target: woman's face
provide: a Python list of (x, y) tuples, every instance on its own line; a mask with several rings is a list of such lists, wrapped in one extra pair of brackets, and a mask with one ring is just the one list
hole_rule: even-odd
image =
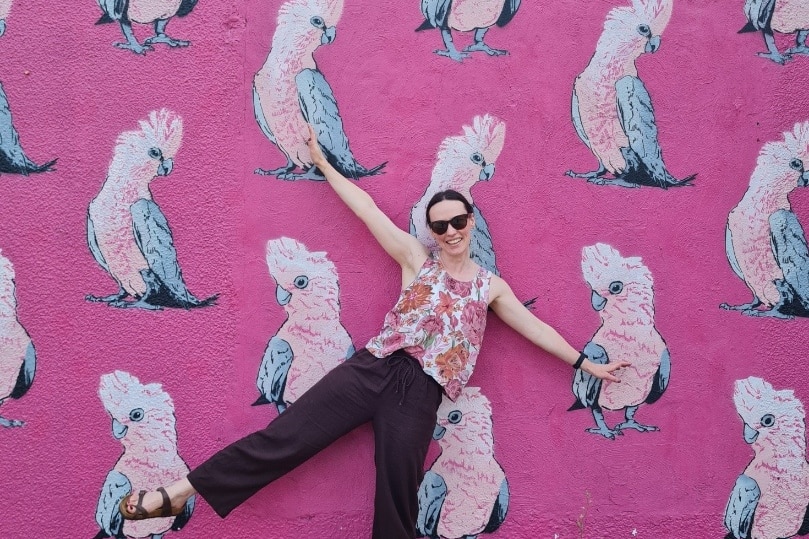
[[(439, 234), (432, 230), (431, 232), (440, 249), (448, 254), (461, 254), (469, 249), (471, 237), (471, 231), (474, 225), (474, 217), (469, 215), (466, 226), (458, 230), (449, 224), (445, 233)], [(450, 200), (444, 200), (437, 203), (431, 207), (429, 212), (430, 220), (433, 224), (437, 221), (449, 221), (456, 216), (468, 214), (462, 201)]]

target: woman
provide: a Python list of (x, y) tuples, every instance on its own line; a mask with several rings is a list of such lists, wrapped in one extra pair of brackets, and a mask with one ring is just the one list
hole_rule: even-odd
[(402, 273), (402, 293), (395, 307), (386, 315), (382, 331), (348, 361), (338, 366), (261, 431), (253, 433), (220, 451), (182, 480), (156, 492), (141, 491), (123, 499), (119, 505), (124, 518), (139, 519), (180, 514), (189, 497), (199, 492), (222, 518), (269, 482), (282, 476), (360, 424), (371, 421), (375, 435), (376, 484), (373, 537), (377, 539), (414, 538), (418, 511), (417, 494), (442, 392), (453, 400), (459, 395), (474, 367), (489, 307), (511, 327), (544, 350), (599, 378), (619, 382), (613, 371), (628, 365), (626, 361), (598, 366), (570, 346), (557, 332), (532, 315), (519, 301), (504, 280), (474, 263), (470, 257), (470, 236), (475, 221), (470, 203), (455, 190), (437, 193), (427, 206), (426, 220), (440, 249), (434, 258), (416, 238), (396, 227), (365, 192), (335, 170), (327, 161), (310, 126), (309, 148), (313, 161), (342, 201), (363, 221), (385, 251), (399, 263)]

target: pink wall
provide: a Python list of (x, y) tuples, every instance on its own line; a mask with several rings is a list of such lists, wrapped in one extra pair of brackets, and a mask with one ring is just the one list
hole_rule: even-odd
[[(760, 34), (736, 34), (745, 23), (741, 0), (725, 3), (677, 0), (659, 51), (637, 60), (637, 70), (652, 98), (665, 165), (679, 179), (696, 172), (694, 186), (668, 190), (598, 186), (563, 175), (567, 169), (594, 170), (597, 161), (576, 135), (569, 112), (573, 81), (589, 62), (609, 10), (623, 1), (525, 3), (507, 27), (490, 29), (486, 42), (510, 52), (501, 58), (477, 54), (460, 64), (432, 52), (441, 45), (439, 31), (414, 32), (422, 21), (417, 2), (346, 0), (334, 42), (315, 51), (317, 66), (332, 87), (354, 155), (367, 167), (387, 161), (384, 174), (359, 181), (398, 225), (407, 229), (410, 209), (426, 189), (441, 141), (487, 112), (506, 122), (506, 137), (493, 179), (472, 189), (476, 204), (487, 219), (502, 273), (520, 298), (538, 297), (533, 313), (557, 328), (576, 347), (584, 346), (600, 326), (580, 264), (582, 247), (600, 242), (642, 259), (654, 277), (656, 326), (671, 351), (672, 377), (667, 392), (656, 404), (640, 408), (637, 419), (659, 426), (660, 432), (629, 432), (613, 441), (585, 432), (594, 423), (588, 411), (566, 412), (573, 401), (571, 369), (529, 344), (492, 315), (473, 381), (493, 404), (495, 455), (509, 482), (511, 502), (499, 537), (722, 537), (725, 506), (736, 479), (753, 457), (732, 399), (734, 381), (755, 375), (809, 403), (803, 353), (807, 321), (751, 317), (719, 309), (720, 303), (743, 304), (751, 296), (724, 256), (727, 215), (745, 193), (761, 147), (807, 118), (803, 89), (809, 60), (800, 56), (783, 66), (755, 55), (765, 47)], [(99, 530), (94, 518), (101, 485), (122, 452), (98, 395), (99, 378), (118, 369), (160, 385), (173, 399), (180, 456), (193, 468), (225, 443), (263, 426), (277, 414), (271, 407), (253, 407), (256, 373), (268, 340), (286, 320), (265, 262), (265, 241), (287, 235), (330, 257), (339, 272), (342, 321), (358, 348), (374, 335), (397, 294), (397, 269), (323, 182), (286, 182), (253, 174), (253, 169), (282, 166), (285, 157), (262, 134), (253, 116), (251, 81), (267, 57), (281, 1), (201, 2), (189, 16), (169, 22), (168, 34), (193, 41), (187, 49), (161, 47), (141, 57), (110, 45), (122, 37), (116, 24), (93, 26), (101, 11), (90, 1), (55, 14), (49, 1), (15, 2), (0, 41), (3, 59), (0, 75), (25, 152), (38, 164), (58, 157), (54, 173), (0, 176), (0, 248), (16, 269), (17, 316), (37, 348), (36, 381), (24, 397), (2, 403), (2, 416), (26, 421), (22, 428), (0, 429), (0, 537), (92, 537)], [(85, 294), (112, 294), (117, 287), (90, 255), (85, 224), (88, 205), (104, 184), (117, 136), (162, 107), (181, 115), (185, 132), (170, 175), (153, 181), (152, 194), (169, 220), (186, 284), (200, 298), (219, 292), (218, 305), (201, 309), (127, 310), (84, 301)], [(261, 493), (222, 522), (202, 501), (180, 537), (363, 537), (370, 529), (373, 489), (371, 429), (361, 428)], [(791, 197), (793, 212), (804, 222), (809, 216), (807, 194), (797, 189)], [(469, 33), (455, 33), (459, 47), (472, 41)], [(606, 412), (610, 426), (622, 420), (620, 412)], [(147, 26), (135, 25), (139, 39), (149, 35)], [(777, 36), (782, 51), (794, 36)]]

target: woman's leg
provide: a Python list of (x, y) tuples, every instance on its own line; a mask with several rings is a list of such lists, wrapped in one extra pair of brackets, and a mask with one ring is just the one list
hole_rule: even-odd
[[(418, 515), (418, 490), (423, 477), (426, 454), (436, 425), (436, 411), (441, 402), (442, 391), (440, 385), (424, 373), (420, 365), (413, 358), (406, 358), (407, 363), (401, 362), (393, 367), (398, 370), (397, 376), (404, 377), (405, 382), (397, 384), (398, 392), (392, 386), (380, 399), (379, 407), (373, 421), (375, 441), (376, 485), (373, 530), (373, 539), (409, 539), (415, 537), (415, 526)], [(407, 385), (408, 376), (412, 376), (412, 384)]]

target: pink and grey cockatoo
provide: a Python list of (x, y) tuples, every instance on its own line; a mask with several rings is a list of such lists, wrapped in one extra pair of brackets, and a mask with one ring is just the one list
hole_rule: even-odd
[[(656, 403), (668, 386), (671, 368), (669, 350), (655, 327), (653, 299), (653, 281), (651, 273), (639, 257), (622, 257), (618, 251), (606, 244), (600, 243), (582, 248), (582, 268), (585, 280), (591, 288), (591, 302), (594, 309), (599, 312), (602, 324), (583, 350), (593, 363), (603, 364), (626, 360), (632, 364), (621, 370), (621, 383), (600, 380), (580, 370), (576, 371), (572, 388), (576, 401), (569, 411), (585, 408), (591, 409), (596, 425), (587, 431), (612, 439), (626, 429), (633, 429), (641, 432), (656, 431), (657, 427), (638, 423), (634, 418), (639, 405)], [(605, 423), (604, 410), (625, 410), (625, 421), (610, 429)]]
[[(806, 44), (806, 40), (809, 35), (809, 4), (804, 0), (745, 0), (744, 11), (749, 22), (738, 33), (743, 33), (761, 31), (765, 41), (768, 51), (757, 53), (763, 57), (768, 58), (777, 63), (782, 64), (791, 59), (793, 54), (809, 54), (809, 48)], [(774, 32), (782, 34), (797, 34), (796, 45), (783, 53), (779, 52), (775, 42)]]
[(773, 141), (765, 144), (760, 153), (747, 190), (739, 204), (730, 212), (726, 229), (726, 254), (732, 268), (753, 293), (753, 302), (734, 306), (724, 303), (720, 307), (731, 310), (738, 310), (747, 315), (786, 318), (794, 316), (809, 316), (809, 251), (803, 230), (791, 208), (788, 195), (795, 188), (809, 186), (809, 171), (804, 168), (809, 162), (809, 122), (796, 123), (792, 132), (784, 132), (784, 141)]
[(170, 530), (180, 530), (186, 525), (194, 510), (195, 497), (189, 498), (183, 512), (178, 516), (136, 521), (124, 520), (119, 509), (121, 499), (141, 490), (152, 491), (183, 478), (188, 474), (189, 468), (178, 454), (174, 407), (172, 400), (159, 383), (142, 384), (136, 377), (122, 370), (100, 376), (99, 396), (105, 409), (112, 419), (112, 434), (123, 445), (123, 453), (107, 475), (99, 497), (95, 517), (100, 530), (95, 539), (110, 537), (121, 539), (129, 537), (159, 539)]
[(6, 20), (10, 12), (12, 4), (12, 0), (0, 0), (0, 36), (4, 35), (6, 28)]
[(782, 539), (809, 534), (809, 515), (806, 510), (809, 503), (809, 464), (806, 460), (805, 417), (804, 407), (791, 390), (776, 390), (767, 382), (755, 376), (735, 382), (733, 397), (736, 409), (744, 424), (743, 435), (746, 442), (753, 447), (754, 457), (736, 482), (725, 510), (724, 525), (729, 532), (725, 539)]
[[(8, 399), (18, 399), (25, 395), (33, 383), (36, 367), (36, 356), (33, 344), (28, 334), (18, 320), (16, 311), (17, 305), (15, 293), (15, 272), (10, 260), (3, 256), (0, 250), (0, 406)], [(4, 418), (0, 415), (0, 427), (17, 427), (25, 425), (22, 421)]]
[(475, 223), (472, 233), (470, 254), (476, 263), (498, 275), (494, 250), (487, 223), (475, 205), (470, 191), (477, 182), (491, 180), (495, 171), (495, 162), (503, 148), (505, 137), (505, 123), (491, 115), (475, 116), (471, 126), (463, 126), (463, 135), (446, 137), (440, 146), (430, 182), (424, 194), (411, 210), (410, 221), (410, 233), (415, 236), (426, 246), (432, 250), (437, 249), (437, 245), (426, 223), (426, 206), (435, 193), (449, 189), (455, 190), (463, 195), (473, 204)]
[[(421, 11), (426, 20), (416, 30), (440, 29), (445, 49), (439, 49), (434, 52), (460, 62), (474, 52), (483, 52), (491, 56), (505, 55), (508, 51), (492, 48), (483, 41), (488, 29), (495, 25), (502, 27), (510, 22), (520, 8), (521, 0), (421, 0)], [(453, 44), (452, 30), (463, 32), (474, 31), (474, 43), (469, 45), (459, 52)]]
[[(87, 222), (88, 244), (95, 259), (119, 285), (118, 293), (105, 297), (87, 296), (88, 301), (104, 302), (115, 307), (136, 307), (148, 309), (167, 307), (194, 308), (213, 304), (216, 295), (200, 301), (188, 290), (182, 276), (168, 223), (164, 215), (152, 198), (149, 185), (153, 178), (166, 176), (172, 171), (174, 159), (182, 141), (182, 119), (172, 112), (164, 109), (151, 112), (148, 121), (140, 121), (141, 130), (125, 132), (119, 135), (105, 183), (99, 193), (90, 203)], [(135, 301), (126, 301), (131, 296)]]
[(433, 437), (441, 446), (441, 453), (424, 476), (418, 493), (419, 511), (417, 522), (417, 536), (435, 539), (473, 539), (482, 533), (491, 533), (498, 529), (505, 519), (509, 501), (509, 487), (504, 471), (494, 456), (494, 442), (492, 430), (492, 412), (489, 400), (481, 393), (480, 388), (467, 386), (455, 402), (444, 396), (437, 413), (437, 423)]
[[(96, 23), (97, 25), (107, 23), (118, 22), (126, 41), (122, 43), (114, 43), (115, 47), (128, 50), (141, 55), (153, 49), (152, 45), (162, 43), (172, 47), (187, 47), (191, 42), (171, 38), (164, 33), (169, 20), (174, 17), (183, 17), (189, 14), (194, 8), (199, 0), (96, 0), (103, 13), (102, 17)], [(147, 39), (140, 45), (132, 30), (132, 22), (143, 24), (154, 24), (155, 35)]]
[(309, 252), (301, 242), (283, 237), (267, 242), (266, 259), (269, 271), (276, 283), (276, 300), (287, 312), (287, 319), (268, 343), (260, 366), (256, 383), (261, 395), (254, 405), (274, 403), (281, 414), (284, 410), (332, 369), (355, 353), (350, 336), (340, 321), (339, 286), (336, 268), (323, 252)]
[[(386, 163), (367, 169), (357, 162), (350, 149), (333, 92), (314, 61), (313, 54), (318, 47), (333, 42), (336, 36), (336, 26), (343, 10), (343, 0), (289, 0), (280, 7), (278, 23), (267, 60), (254, 77), (253, 95), (254, 115), (263, 134), (286, 156), (287, 164), (274, 170), (256, 169), (255, 174), (273, 175), (285, 180), (307, 179), (320, 181), (325, 179), (313, 164), (307, 145), (309, 137), (307, 123), (313, 126), (319, 143), (328, 161), (344, 176), (354, 178), (378, 174)], [(292, 173), (297, 166), (303, 173)]]
[(613, 8), (608, 15), (594, 54), (587, 67), (575, 80), (572, 101), (572, 118), (577, 134), (598, 160), (599, 169), (585, 173), (567, 172), (568, 176), (585, 178), (590, 182), (601, 185), (607, 184), (625, 187), (653, 186), (664, 188), (688, 184), (695, 176), (691, 176), (681, 181), (673, 177), (666, 169), (657, 137), (657, 131), (651, 99), (636, 70), (635, 61), (642, 53), (653, 53), (660, 48), (661, 35), (671, 16), (673, 0), (632, 0), (631, 6)]
[(18, 133), (13, 125), (11, 112), (5, 91), (0, 83), (0, 174), (6, 173), (19, 174), (26, 176), (30, 174), (51, 171), (56, 161), (55, 159), (44, 164), (40, 165), (35, 164), (25, 153), (20, 145)]

